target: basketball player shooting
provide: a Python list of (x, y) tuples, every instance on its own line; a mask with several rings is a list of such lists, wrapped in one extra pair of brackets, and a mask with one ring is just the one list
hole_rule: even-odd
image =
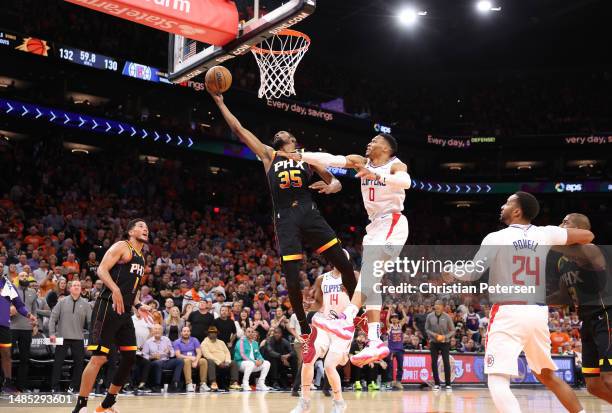
[[(313, 345), (317, 334), (316, 329), (311, 329), (306, 319), (299, 277), (299, 270), (303, 255), (302, 243), (304, 241), (322, 255), (341, 273), (342, 283), (351, 298), (355, 290), (357, 282), (354, 276), (353, 268), (340, 246), (340, 242), (335, 233), (320, 213), (312, 198), (310, 188), (317, 189), (322, 193), (331, 194), (341, 190), (341, 185), (337, 179), (323, 167), (316, 166), (312, 168), (304, 162), (285, 158), (279, 152), (290, 153), (296, 150), (297, 140), (290, 132), (278, 131), (273, 138), (272, 147), (265, 145), (252, 133), (244, 127), (225, 105), (221, 94), (213, 93), (207, 85), (208, 90), (234, 134), (262, 160), (271, 192), (274, 211), (274, 221), (280, 252), (282, 269), (287, 281), (288, 291), (291, 305), (300, 325), (304, 342), (303, 355), (304, 362), (310, 362), (315, 354)], [(311, 184), (314, 171), (324, 180)]]
[[(359, 367), (385, 358), (389, 353), (388, 347), (380, 338), (380, 315), (382, 304), (382, 296), (379, 303), (371, 304), (366, 302), (367, 296), (362, 290), (361, 285), (365, 268), (371, 268), (374, 261), (394, 260), (400, 253), (408, 237), (408, 221), (402, 213), (404, 207), (405, 191), (411, 187), (411, 181), (406, 165), (395, 156), (399, 146), (393, 136), (386, 133), (381, 133), (373, 138), (366, 148), (366, 156), (356, 155), (342, 156), (319, 152), (288, 153), (282, 151), (282, 155), (296, 161), (302, 161), (315, 166), (352, 168), (358, 170), (357, 175), (361, 180), (361, 189), (364, 205), (370, 220), (363, 240), (364, 254), (361, 275), (352, 302), (341, 315), (344, 320), (343, 328), (351, 323), (362, 305), (366, 304), (368, 343), (362, 351), (351, 357), (351, 362)], [(337, 328), (337, 322), (329, 319), (330, 329)], [(366, 274), (365, 277), (373, 277), (373, 274)]]
[[(321, 275), (316, 279), (314, 289), (314, 301), (311, 307), (311, 311), (318, 311), (312, 318), (312, 324), (318, 331), (314, 346), (317, 355), (309, 362), (304, 362), (301, 372), (302, 394), (297, 406), (290, 413), (306, 413), (310, 411), (311, 405), (311, 385), (313, 381), (315, 361), (319, 358), (324, 358), (324, 369), (332, 390), (333, 404), (331, 413), (343, 413), (347, 405), (342, 396), (341, 379), (336, 367), (347, 363), (351, 344), (355, 329), (353, 325), (347, 326), (341, 325), (341, 320), (334, 316), (343, 312), (351, 302), (342, 284), (341, 275), (335, 267), (332, 271)], [(348, 258), (349, 253), (343, 250)], [(329, 323), (325, 321), (335, 319)], [(356, 279), (359, 273), (355, 272)], [(328, 328), (330, 324), (333, 328)]]
[[(545, 287), (546, 258), (553, 245), (589, 244), (595, 238), (591, 231), (581, 229), (550, 226), (538, 227), (530, 223), (539, 213), (539, 203), (533, 195), (525, 192), (517, 192), (509, 197), (501, 208), (500, 221), (508, 227), (487, 235), (483, 240), (479, 251), (473, 261), (486, 263), (489, 270), (489, 285), (515, 286), (536, 286), (536, 295), (514, 294), (490, 294), (492, 306), (485, 347), (485, 372), (488, 376), (488, 388), (499, 413), (516, 413), (521, 411), (518, 401), (510, 389), (510, 378), (518, 375), (518, 356), (524, 351), (529, 367), (538, 380), (553, 392), (564, 407), (571, 413), (584, 413), (582, 406), (568, 384), (553, 373), (557, 368), (551, 357), (551, 343), (548, 325), (548, 308), (545, 304)], [(473, 272), (462, 275), (450, 275), (463, 281), (473, 281), (479, 278), (484, 272)]]
[(97, 270), (98, 277), (104, 282), (104, 287), (94, 305), (91, 322), (92, 328), (88, 348), (92, 352), (92, 356), (83, 373), (79, 395), (73, 413), (87, 413), (87, 400), (100, 369), (107, 362), (108, 354), (112, 346), (117, 345), (121, 353), (121, 358), (111, 385), (101, 405), (96, 408), (96, 413), (119, 413), (114, 407), (117, 395), (128, 378), (136, 357), (137, 346), (135, 330), (130, 311), (133, 304), (138, 311), (148, 313), (149, 307), (140, 303), (138, 291), (145, 267), (145, 262), (142, 252), (143, 245), (148, 242), (148, 226), (143, 220), (136, 219), (129, 222), (127, 228), (128, 239), (114, 243), (105, 254)]

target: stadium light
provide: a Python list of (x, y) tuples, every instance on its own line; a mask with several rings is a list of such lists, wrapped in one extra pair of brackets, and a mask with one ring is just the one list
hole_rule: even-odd
[(419, 11), (411, 7), (405, 7), (399, 12), (397, 16), (400, 23), (405, 26), (414, 26), (417, 22), (420, 16), (426, 16), (428, 12), (424, 11)]
[(494, 6), (492, 2), (488, 0), (481, 0), (477, 2), (475, 6), (478, 12), (482, 14), (486, 14), (490, 12), (497, 12), (501, 11), (501, 7), (499, 6)]

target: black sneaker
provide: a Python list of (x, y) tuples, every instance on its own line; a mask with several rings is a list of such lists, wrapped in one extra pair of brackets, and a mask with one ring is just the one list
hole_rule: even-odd
[(168, 393), (179, 393), (181, 389), (179, 383), (178, 383), (174, 382), (176, 383), (171, 383), (168, 389)]
[(2, 386), (2, 393), (5, 394), (16, 394), (20, 393), (19, 389), (18, 388), (13, 381), (9, 379), (5, 379), (4, 383)]
[(152, 386), (151, 389), (151, 393), (161, 393), (161, 387), (159, 386)]
[(145, 385), (143, 385), (138, 387), (137, 387), (134, 392), (137, 393), (142, 393), (146, 394), (147, 393), (151, 393), (152, 391), (153, 390)]
[(291, 393), (291, 396), (294, 397), (300, 397), (300, 394), (298, 390), (293, 389)]

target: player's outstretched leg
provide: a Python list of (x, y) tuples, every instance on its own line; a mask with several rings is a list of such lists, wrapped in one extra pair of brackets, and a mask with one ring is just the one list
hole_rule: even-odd
[[(366, 310), (367, 324), (363, 323), (363, 330), (368, 334), (368, 342), (364, 349), (350, 358), (351, 362), (356, 366), (361, 367), (367, 364), (384, 359), (388, 356), (389, 352), (388, 346), (380, 339), (380, 319), (381, 305), (366, 305)], [(365, 302), (366, 298), (361, 289), (361, 276), (356, 287), (356, 292), (352, 301), (352, 308), (359, 308)]]
[(499, 413), (520, 413), (521, 411), (520, 406), (518, 401), (510, 389), (510, 376), (501, 374), (488, 374), (488, 385), (490, 394)]
[(357, 285), (357, 278), (356, 280), (354, 269), (349, 259), (348, 252), (341, 248), (340, 244), (337, 243), (320, 253), (341, 273), (343, 287), (347, 288), (346, 289), (349, 299), (352, 299)]
[(571, 413), (585, 413), (576, 395), (569, 385), (555, 374), (553, 370), (549, 369), (542, 369), (540, 373), (538, 374), (532, 371), (535, 377), (550, 390), (554, 393), (557, 398), (566, 409)]
[(346, 360), (345, 356), (340, 354), (329, 352), (326, 357), (324, 364), (325, 368), (325, 372), (332, 390), (332, 394), (333, 400), (331, 413), (343, 413), (346, 409), (346, 403), (342, 396), (341, 378), (336, 368), (341, 362), (344, 357), (345, 362)]

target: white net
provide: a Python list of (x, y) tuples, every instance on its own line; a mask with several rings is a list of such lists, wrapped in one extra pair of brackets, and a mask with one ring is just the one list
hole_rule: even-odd
[(305, 34), (292, 30), (284, 30), (279, 33), (265, 40), (258, 46), (251, 49), (260, 69), (260, 75), (261, 81), (258, 93), (259, 98), (266, 97), (267, 99), (295, 95), (294, 80), (294, 76), (297, 68), (301, 60), (308, 49), (310, 44), (310, 38)]

